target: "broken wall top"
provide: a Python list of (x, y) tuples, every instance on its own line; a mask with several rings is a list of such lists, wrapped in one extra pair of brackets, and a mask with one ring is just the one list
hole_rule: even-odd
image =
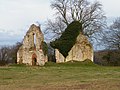
[(41, 45), (41, 42), (44, 41), (44, 38), (41, 30), (39, 26), (37, 26), (34, 24), (32, 24), (24, 37), (23, 42), (23, 48), (34, 48), (34, 47), (39, 49)]

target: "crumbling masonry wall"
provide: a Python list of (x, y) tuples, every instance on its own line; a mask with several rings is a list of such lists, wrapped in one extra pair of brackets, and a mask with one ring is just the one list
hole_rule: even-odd
[(93, 48), (91, 44), (88, 40), (87, 37), (81, 34), (79, 34), (76, 40), (76, 42), (74, 46), (73, 46), (69, 52), (67, 57), (65, 59), (64, 57), (58, 50), (58, 49), (55, 50), (56, 62), (58, 63), (67, 62), (72, 60), (79, 61), (83, 61), (87, 59), (91, 60), (92, 62), (93, 60)]
[(23, 42), (23, 44), (19, 49), (17, 53), (17, 63), (22, 64), (22, 63), (30, 65), (44, 65), (48, 58), (47, 59), (47, 55), (44, 55), (42, 48), (42, 43), (44, 40), (43, 34), (42, 33), (40, 27), (33, 24), (33, 26), (32, 24), (24, 37)]

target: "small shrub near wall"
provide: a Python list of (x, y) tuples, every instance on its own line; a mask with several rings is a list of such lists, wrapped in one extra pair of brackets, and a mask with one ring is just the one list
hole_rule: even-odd
[(48, 47), (46, 42), (42, 42), (42, 48), (44, 55), (47, 55), (48, 53)]

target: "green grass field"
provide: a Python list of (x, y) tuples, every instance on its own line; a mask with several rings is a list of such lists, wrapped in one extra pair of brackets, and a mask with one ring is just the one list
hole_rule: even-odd
[(16, 65), (12, 65), (8, 66), (0, 67), (0, 90), (120, 90), (120, 67), (115, 67), (99, 66), (94, 64), (90, 62), (67, 62), (69, 63), (60, 64), (52, 63), (48, 63), (44, 66), (42, 67), (38, 66), (34, 66)]

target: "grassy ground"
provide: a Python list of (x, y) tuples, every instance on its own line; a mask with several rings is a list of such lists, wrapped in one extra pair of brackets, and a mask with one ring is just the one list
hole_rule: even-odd
[(15, 65), (0, 67), (0, 90), (120, 90), (120, 67), (109, 67), (99, 66), (94, 64), (90, 62), (70, 62), (62, 64), (48, 63), (44, 66), (42, 67), (34, 66), (36, 67), (30, 66), (19, 65)]

